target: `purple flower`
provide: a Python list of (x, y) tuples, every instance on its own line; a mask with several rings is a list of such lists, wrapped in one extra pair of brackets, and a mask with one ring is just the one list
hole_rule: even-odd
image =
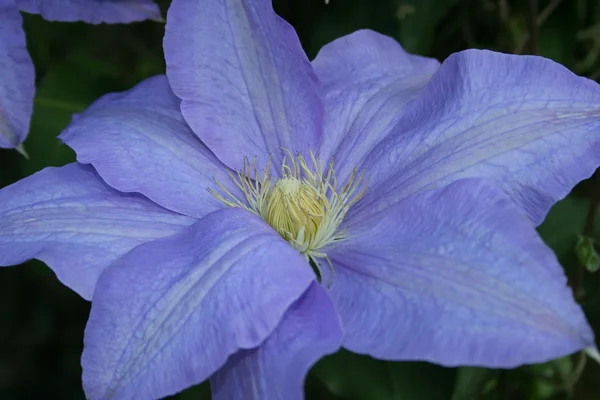
[(292, 28), (275, 14), (269, 0), (174, 0), (169, 11), (164, 44), (168, 75), (150, 78), (126, 93), (106, 95), (75, 119), (61, 138), (76, 151), (79, 163), (45, 170), (0, 191), (0, 265), (13, 265), (35, 257), (49, 264), (61, 281), (92, 302), (82, 359), (84, 388), (89, 399), (147, 399), (169, 395), (210, 377), (214, 398), (301, 399), (304, 376), (317, 359), (341, 347), (386, 360), (425, 360), (445, 365), (508, 367), (544, 361), (595, 345), (593, 334), (568, 288), (560, 264), (534, 231), (552, 205), (600, 165), (600, 87), (543, 58), (470, 50), (452, 55), (443, 63), (405, 53), (394, 40), (370, 31), (359, 31), (326, 45), (310, 64)]
[(23, 152), (21, 144), (27, 135), (32, 111), (35, 88), (34, 79), (34, 67), (26, 48), (25, 35), (22, 29), (22, 20), (19, 10), (40, 15), (49, 20), (66, 21), (83, 21), (94, 24), (103, 22), (120, 23), (160, 18), (160, 9), (150, 0), (0, 0), (0, 67), (2, 74), (0, 81), (0, 148), (16, 148)]

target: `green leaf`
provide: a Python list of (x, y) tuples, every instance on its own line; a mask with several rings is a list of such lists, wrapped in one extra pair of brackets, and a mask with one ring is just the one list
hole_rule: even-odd
[(596, 272), (600, 267), (600, 255), (596, 251), (594, 245), (594, 241), (592, 238), (579, 234), (577, 237), (577, 243), (575, 249), (576, 254), (581, 264), (590, 272)]
[(371, 29), (387, 35), (395, 36), (396, 22), (392, 0), (374, 2), (370, 0), (336, 0), (327, 5), (323, 2), (320, 6), (321, 12), (314, 15), (319, 10), (303, 10), (302, 19), (306, 20), (306, 24), (311, 26), (308, 43), (305, 43), (307, 52), (310, 58), (314, 57), (322, 46), (340, 37), (351, 33), (359, 29)]
[(456, 382), (451, 400), (468, 400), (480, 398), (481, 394), (489, 390), (495, 383), (495, 379), (498, 373), (497, 371), (485, 368), (473, 367), (460, 367), (457, 372)]
[(392, 382), (390, 372), (385, 362), (379, 361), (367, 356), (362, 356), (343, 350), (334, 354), (323, 358), (313, 367), (313, 373), (320, 379), (330, 392), (341, 397), (351, 399), (390, 400), (394, 400)]
[(80, 51), (71, 55), (68, 59), (50, 68), (47, 73), (39, 82), (34, 101), (34, 108), (29, 135), (24, 144), (30, 159), (23, 159), (19, 162), (24, 175), (29, 175), (48, 166), (61, 166), (75, 160), (75, 153), (56, 138), (70, 121), (73, 114), (85, 110), (90, 103), (107, 92), (124, 89), (119, 83), (119, 76), (118, 71), (94, 58), (84, 51)]
[(393, 385), (394, 400), (419, 400), (423, 399), (432, 400), (447, 400), (455, 384), (456, 370), (424, 362), (387, 362)]
[(164, 400), (172, 399), (173, 400), (211, 400), (211, 394), (210, 387), (208, 381), (206, 381), (198, 385), (193, 386), (174, 396), (168, 398)]
[[(538, 232), (544, 240), (546, 244), (554, 250), (563, 265), (570, 257), (575, 255), (573, 250), (576, 244), (577, 236), (584, 228), (588, 211), (590, 200), (573, 196), (569, 196), (554, 205), (544, 221), (538, 228)], [(595, 226), (600, 228), (600, 212), (596, 217)]]
[(324, 358), (313, 368), (313, 372), (333, 394), (343, 398), (353, 399), (386, 400), (447, 400), (454, 386), (455, 370), (423, 362), (385, 362), (343, 350), (335, 354)]
[(575, 17), (576, 11), (576, 7), (563, 7), (560, 12), (556, 12), (540, 27), (539, 40), (539, 54), (564, 65), (571, 65), (574, 59), (574, 51), (576, 44), (577, 25)]
[(396, 0), (396, 15), (398, 22), (398, 34), (399, 40), (405, 50), (411, 53), (422, 54), (429, 54), (433, 43), (435, 30), (438, 24), (447, 14), (457, 2), (457, 0)]
[(580, 353), (574, 360), (571, 356), (567, 356), (549, 361), (550, 362), (525, 367), (534, 377), (532, 389), (534, 394), (533, 398), (542, 400), (553, 399), (562, 394), (567, 396), (563, 398), (572, 398), (572, 394), (574, 387), (580, 379), (586, 364), (586, 356)]

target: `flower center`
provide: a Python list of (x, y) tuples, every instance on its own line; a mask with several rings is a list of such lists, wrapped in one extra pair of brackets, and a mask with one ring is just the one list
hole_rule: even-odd
[(282, 237), (288, 241), (293, 241), (296, 237), (297, 239), (302, 231), (304, 235), (309, 240), (315, 236), (322, 221), (325, 214), (325, 202), (315, 188), (309, 184), (301, 181), (294, 177), (290, 176), (277, 181), (268, 195), (266, 199), (266, 207), (262, 216), (268, 224), (272, 226)]
[(310, 262), (319, 267), (319, 259), (325, 259), (331, 265), (330, 261), (323, 248), (332, 243), (346, 238), (345, 233), (339, 228), (349, 208), (364, 196), (366, 188), (363, 178), (364, 174), (357, 175), (355, 168), (345, 184), (339, 188), (332, 159), (329, 163), (325, 174), (322, 164), (310, 150), (309, 154), (312, 166), (309, 166), (304, 157), (299, 154), (294, 157), (288, 150), (284, 149), (280, 178), (272, 177), (270, 160), (262, 172), (257, 168), (256, 163), (244, 158), (244, 168), (236, 174), (230, 172), (230, 176), (236, 185), (244, 194), (245, 199), (239, 199), (220, 183), (215, 183), (221, 188), (222, 195), (208, 188), (211, 194), (227, 206), (243, 208), (261, 217)]

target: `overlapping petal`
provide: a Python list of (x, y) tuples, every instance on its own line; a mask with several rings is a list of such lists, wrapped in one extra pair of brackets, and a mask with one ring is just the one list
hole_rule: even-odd
[(268, 400), (278, 399), (285, 400), (303, 399), (304, 380), (309, 369), (320, 358), (337, 350), (340, 346), (343, 334), (338, 315), (325, 289), (314, 281), (311, 286), (297, 302), (290, 307), (278, 327), (262, 345), (255, 349), (241, 351), (230, 357), (225, 366), (210, 379), (213, 400), (243, 399)]
[(0, 148), (15, 148), (24, 140), (28, 132), (33, 106), (33, 100), (35, 88), (34, 81), (34, 68), (26, 47), (25, 35), (22, 29), (22, 18), (13, 0), (0, 0), (0, 69), (2, 73), (0, 77)]
[[(266, 165), (270, 153), (279, 155), (281, 146), (293, 152), (317, 148), (321, 140), (323, 117), (322, 103), (317, 79), (292, 27), (274, 13), (270, 0), (174, 0), (169, 10), (164, 43), (168, 77), (175, 94), (182, 99), (182, 113), (194, 132), (228, 166), (235, 169), (242, 168), (243, 157), (256, 158), (259, 165)], [(278, 165), (279, 156), (272, 160)]]
[(439, 187), (461, 178), (476, 177), (494, 179), (526, 211), (532, 221), (539, 225), (553, 203), (566, 195), (576, 183), (590, 176), (600, 163), (600, 86), (592, 81), (575, 75), (564, 67), (549, 60), (534, 56), (517, 56), (477, 50), (468, 50), (450, 56), (415, 100), (408, 104), (392, 132), (371, 151), (361, 167), (370, 173), (372, 190), (355, 211), (369, 213), (419, 191)]
[(62, 21), (66, 22), (81, 21), (93, 24), (106, 23), (126, 23), (151, 19), (157, 20), (161, 18), (160, 9), (152, 0), (15, 0), (20, 10), (30, 13), (39, 14), (46, 19), (52, 21)]
[(325, 96), (325, 134), (319, 152), (323, 160), (329, 160), (333, 155), (337, 166), (336, 171), (338, 177), (344, 178), (379, 141), (383, 139), (402, 116), (403, 107), (419, 93), (439, 67), (438, 60), (407, 54), (394, 39), (369, 30), (360, 30), (331, 42), (322, 48), (312, 64), (324, 88)]
[(98, 278), (102, 270), (118, 258), (139, 244), (176, 233), (195, 222), (192, 218), (172, 213), (156, 205), (140, 195), (121, 194), (104, 183), (91, 167), (74, 163), (61, 168), (49, 168), (0, 190), (0, 265), (4, 266), (17, 264), (32, 258), (40, 259), (50, 266), (61, 281), (86, 299), (91, 299)]
[(105, 270), (98, 283), (85, 336), (85, 345), (82, 359), (84, 388), (90, 400), (108, 398), (131, 399), (159, 398), (176, 392), (206, 379), (224, 364), (229, 356), (239, 350), (258, 347), (273, 332), (288, 309), (306, 290), (314, 280), (314, 273), (304, 259), (272, 229), (256, 216), (242, 209), (225, 209), (210, 214), (179, 234), (139, 246)]
[(85, 112), (77, 116), (61, 136), (62, 140), (76, 151), (78, 162), (92, 164), (107, 183), (121, 191), (128, 192), (139, 192), (161, 205), (173, 211), (199, 218), (222, 207), (221, 203), (208, 193), (207, 188), (217, 188), (214, 178), (234, 193), (238, 191), (227, 174), (226, 168), (198, 139), (184, 122), (179, 109), (179, 100), (172, 94), (165, 76), (157, 76), (146, 80), (127, 92), (107, 95), (96, 102)]
[(348, 239), (329, 252), (335, 268), (334, 281), (331, 294), (343, 320), (346, 336), (344, 347), (359, 353), (367, 353), (377, 358), (397, 360), (425, 360), (444, 365), (482, 365), (492, 367), (512, 367), (525, 363), (541, 362), (562, 356), (594, 344), (593, 335), (580, 308), (574, 301), (561, 268), (551, 250), (545, 246), (524, 214), (501, 190), (482, 180), (467, 179), (458, 181), (443, 188), (411, 197), (364, 220), (358, 225), (348, 225)]

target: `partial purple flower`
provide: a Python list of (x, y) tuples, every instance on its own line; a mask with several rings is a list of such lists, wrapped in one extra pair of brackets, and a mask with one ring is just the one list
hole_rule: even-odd
[(64, 283), (92, 302), (82, 359), (84, 388), (89, 399), (147, 399), (169, 395), (209, 378), (215, 399), (260, 398), (301, 399), (305, 374), (319, 358), (341, 347), (386, 360), (426, 360), (444, 365), (512, 366), (545, 361), (595, 345), (593, 334), (569, 289), (559, 263), (534, 230), (553, 204), (600, 165), (600, 86), (544, 58), (471, 50), (455, 54), (440, 65), (437, 61), (407, 54), (394, 40), (370, 31), (359, 31), (326, 45), (310, 64), (292, 28), (274, 13), (269, 0), (174, 0), (169, 11), (164, 46), (168, 75), (148, 79), (126, 93), (106, 95), (74, 119), (61, 138), (76, 151), (79, 163), (43, 171), (0, 191), (0, 265), (12, 265), (33, 257), (44, 260)]
[(50, 21), (62, 21), (66, 22), (83, 21), (91, 24), (108, 23), (126, 23), (150, 19), (157, 20), (161, 19), (160, 9), (156, 3), (152, 0), (15, 0), (20, 10), (28, 13), (39, 14), (44, 18)]
[(0, 0), (0, 67), (3, 72), (0, 81), (0, 148), (15, 148), (24, 140), (28, 132), (33, 106), (33, 99), (35, 90), (34, 79), (34, 68), (26, 48), (25, 34), (22, 29), (22, 18), (13, 0)]
[(0, 80), (0, 148), (16, 148), (23, 151), (21, 145), (28, 133), (33, 106), (33, 100), (35, 91), (34, 76), (34, 67), (26, 48), (25, 35), (22, 29), (22, 18), (18, 10), (39, 14), (48, 20), (69, 21), (84, 21), (90, 23), (124, 23), (148, 19), (160, 19), (159, 7), (150, 0), (36, 0), (0, 0), (0, 66), (2, 73)]

